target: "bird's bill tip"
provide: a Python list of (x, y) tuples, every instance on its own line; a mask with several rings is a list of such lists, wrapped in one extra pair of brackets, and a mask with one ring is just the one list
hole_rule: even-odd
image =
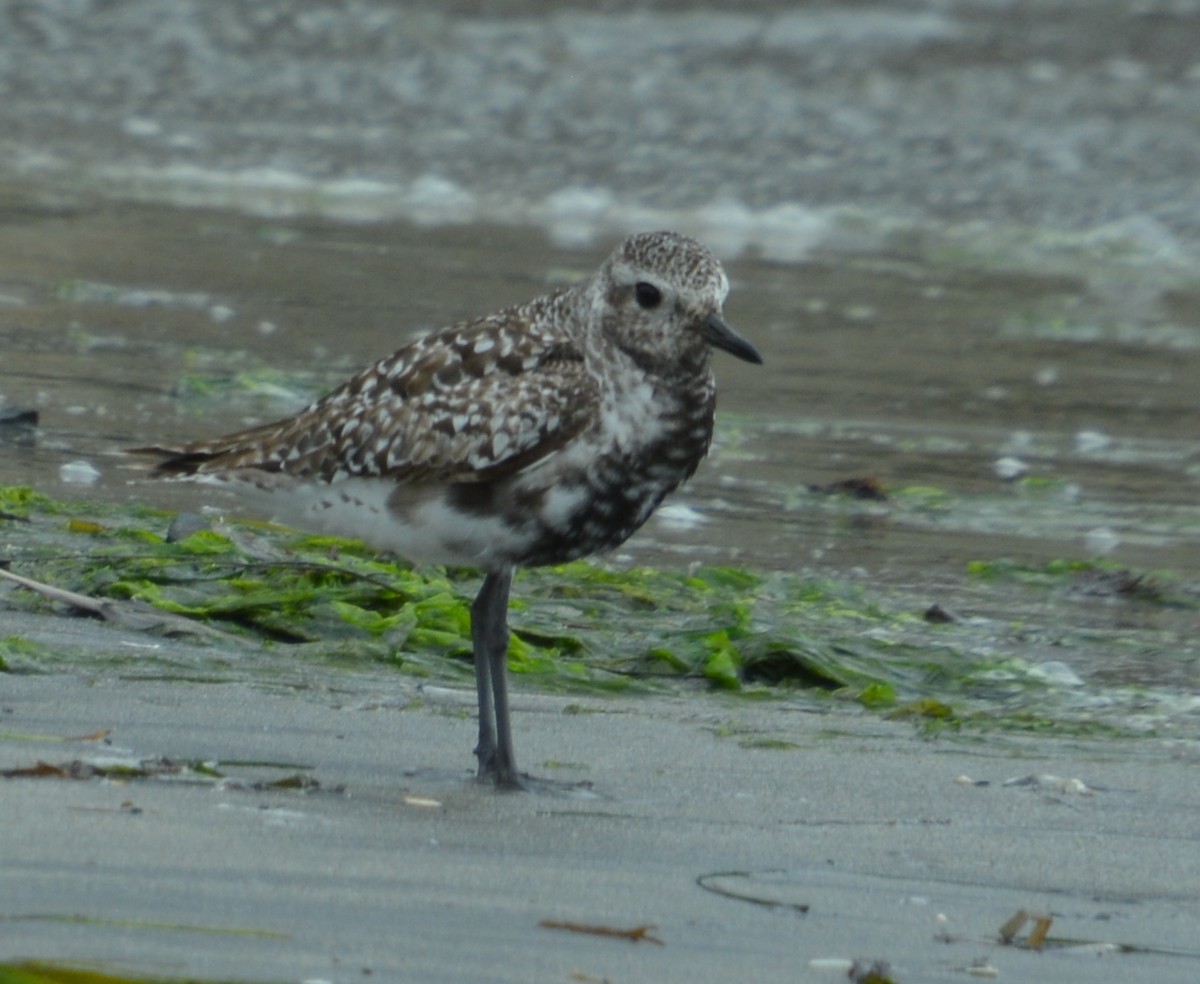
[(763, 360), (757, 349), (736, 331), (718, 315), (712, 314), (703, 323), (701, 333), (708, 343), (727, 352), (744, 361), (756, 364), (762, 364)]

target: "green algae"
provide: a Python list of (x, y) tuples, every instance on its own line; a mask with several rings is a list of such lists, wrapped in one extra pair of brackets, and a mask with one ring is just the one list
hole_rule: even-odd
[(7, 519), (27, 519), (33, 510), (44, 513), (54, 510), (54, 501), (49, 497), (26, 486), (0, 486), (0, 511)]
[(1134, 571), (1123, 565), (1098, 559), (1084, 560), (1053, 559), (1037, 565), (1017, 562), (1003, 558), (989, 561), (980, 560), (968, 562), (968, 573), (974, 578), (990, 581), (1008, 581), (1035, 588), (1060, 588), (1067, 592), (1096, 597), (1118, 597), (1161, 605), (1189, 609), (1200, 608), (1200, 598), (1181, 584), (1168, 572), (1146, 572)]
[[(30, 960), (0, 964), (0, 984), (237, 984), (229, 980), (206, 982), (194, 977), (182, 978), (154, 974), (149, 976), (135, 975), (74, 963)], [(82, 917), (35, 916), (30, 918), (99, 926), (115, 926), (119, 928), (176, 930), (195, 930), (196, 927), (126, 921), (101, 920)], [(231, 933), (200, 926), (199, 931), (230, 935), (266, 936), (270, 938), (290, 939), (282, 934), (270, 934), (255, 930)]]
[[(188, 370), (180, 377), (173, 390), (173, 394), (187, 410), (195, 412), (230, 399), (245, 401), (250, 406), (293, 408), (303, 406), (319, 388), (311, 374), (288, 372), (265, 366), (243, 367), (254, 362), (247, 353), (226, 353), (221, 354), (226, 368), (213, 366), (205, 353), (188, 353)], [(241, 368), (227, 368), (234, 364)]]
[(12, 635), (0, 640), (0, 672), (21, 672), (40, 664), (44, 664), (51, 656), (49, 647), (17, 635)]
[[(112, 972), (87, 966), (46, 961), (21, 961), (0, 964), (0, 984), (201, 984), (199, 979), (190, 977), (185, 979), (158, 975), (148, 976), (132, 976), (124, 973)], [(212, 981), (207, 984), (235, 984), (230, 981)], [(74, 922), (84, 920), (66, 920)]]
[[(579, 562), (519, 572), (511, 608), (510, 669), (543, 690), (595, 694), (705, 688), (752, 698), (855, 703), (867, 711), (907, 718), (923, 730), (1008, 727), (1020, 730), (1075, 732), (1101, 726), (1121, 731), (1120, 717), (1100, 707), (1148, 706), (1147, 692), (1104, 693), (1060, 681), (1041, 666), (1092, 646), (1120, 649), (1121, 635), (1077, 629), (1049, 631), (1037, 624), (932, 618), (904, 599), (833, 578), (715, 566), (676, 571)], [(228, 523), (168, 542), (169, 515), (150, 510), (56, 502), (30, 489), (0, 487), (0, 508), (11, 515), (7, 548), (14, 572), (113, 604), (134, 604), (178, 618), (148, 632), (176, 637), (190, 626), (219, 630), (216, 639), (197, 634), (186, 660), (167, 650), (150, 655), (46, 645), (16, 636), (0, 641), (0, 670), (34, 672), (85, 663), (127, 674), (218, 680), (246, 675), (303, 677), (307, 667), (343, 671), (385, 665), (416, 677), (467, 686), (472, 678), (469, 604), (479, 580), (472, 570), (416, 569), (354, 541), (309, 535), (263, 523)], [(966, 571), (969, 582), (986, 590), (993, 582), (1008, 591), (1083, 586), (1140, 605), (1195, 603), (1165, 575), (1143, 576), (1092, 562), (1063, 562), (1033, 569), (1003, 561), (977, 561)], [(4, 603), (31, 613), (59, 613), (63, 606), (23, 590), (9, 590)], [(904, 494), (919, 502), (937, 502), (935, 490), (911, 489)], [(230, 646), (240, 646), (255, 658), (231, 657)], [(1135, 732), (1158, 729), (1141, 722)]]

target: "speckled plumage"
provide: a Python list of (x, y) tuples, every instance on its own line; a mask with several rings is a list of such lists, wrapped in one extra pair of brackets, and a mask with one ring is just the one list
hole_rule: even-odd
[[(415, 559), (477, 566), (504, 580), (503, 598), (513, 567), (561, 562), (620, 544), (635, 531), (667, 494), (692, 475), (711, 443), (715, 398), (709, 348), (720, 347), (747, 361), (761, 361), (756, 351), (720, 319), (729, 284), (719, 263), (703, 245), (679, 234), (663, 232), (631, 236), (585, 282), (527, 303), (435, 332), (382, 359), (292, 418), (174, 450), (146, 449), (163, 455), (155, 475), (222, 482), (266, 495), (261, 510), (296, 525), (354, 536)], [(503, 762), (488, 771), (481, 752), (480, 769), (506, 785), (515, 782), (515, 766)], [(481, 748), (484, 707), (481, 675)]]

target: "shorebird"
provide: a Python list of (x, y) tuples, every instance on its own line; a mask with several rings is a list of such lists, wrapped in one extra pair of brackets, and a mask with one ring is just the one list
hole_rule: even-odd
[(477, 778), (511, 789), (525, 785), (514, 756), (507, 689), (508, 601), (514, 568), (564, 562), (617, 546), (640, 527), (666, 495), (691, 476), (711, 446), (716, 395), (709, 354), (714, 346), (750, 363), (762, 363), (758, 351), (723, 320), (722, 307), (730, 285), (720, 263), (702, 243), (674, 232), (631, 235), (587, 281), (484, 317), (436, 331), (383, 358), (291, 418), (177, 448), (134, 449), (159, 456), (154, 476), (219, 483), (260, 498), (255, 509), (293, 526), (354, 537), (417, 562), (445, 563), (482, 569), (485, 578), (470, 611), (478, 700)]

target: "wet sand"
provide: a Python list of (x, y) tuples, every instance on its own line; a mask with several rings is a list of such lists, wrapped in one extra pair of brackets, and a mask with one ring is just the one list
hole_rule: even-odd
[[(887, 961), (897, 982), (961, 981), (971, 965), (993, 967), (1008, 982), (1194, 981), (1200, 970), (1200, 855), (1195, 849), (1195, 818), (1200, 805), (1196, 755), (1165, 744), (986, 736), (920, 738), (907, 723), (885, 722), (848, 708), (815, 715), (783, 701), (754, 704), (707, 694), (678, 699), (576, 700), (517, 692), (518, 753), (531, 772), (592, 788), (563, 795), (499, 794), (471, 780), (472, 694), (416, 687), (391, 675), (353, 675), (336, 690), (72, 676), (5, 677), (0, 767), (111, 757), (214, 762), (229, 781), (10, 779), (0, 782), (5, 956), (72, 959), (123, 970), (222, 979), (469, 982), (844, 980), (848, 960)], [(1053, 916), (1048, 947), (1040, 954), (998, 943), (999, 927), (1020, 908)], [(663, 946), (544, 927), (544, 920), (623, 929), (652, 925)], [(309, 791), (253, 788), (299, 771), (320, 783)], [(19, 628), (32, 637), (62, 633), (61, 620), (29, 616)], [(1004, 781), (1045, 773), (1086, 785), (1037, 788)], [(85, 737), (105, 729), (105, 740), (11, 740), (12, 734)], [(86, 623), (86, 634), (118, 632)]]

